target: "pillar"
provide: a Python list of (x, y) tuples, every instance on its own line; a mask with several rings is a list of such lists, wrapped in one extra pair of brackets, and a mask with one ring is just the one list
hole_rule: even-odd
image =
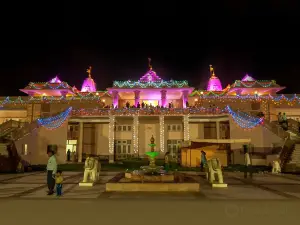
[(113, 104), (114, 108), (118, 108), (118, 104), (119, 100), (118, 91), (112, 91)]
[(82, 162), (82, 158), (83, 146), (83, 122), (79, 122), (79, 132), (78, 147), (78, 151), (77, 155), (78, 159), (78, 162)]
[(110, 115), (109, 120), (109, 163), (113, 163), (114, 161), (114, 137), (115, 133), (114, 135), (115, 121), (115, 117), (114, 115)]
[(159, 116), (160, 126), (160, 150), (163, 154), (164, 153), (165, 141), (164, 143), (165, 139), (164, 133), (165, 135), (164, 127), (165, 129), (164, 120), (164, 116)]
[(189, 141), (190, 139), (190, 134), (189, 121), (189, 117), (188, 115), (184, 115), (183, 118), (184, 134), (184, 141)]
[(133, 148), (134, 154), (138, 154), (139, 152), (139, 118), (136, 114), (133, 118), (133, 131), (132, 135), (133, 134), (132, 138), (133, 140)]
[(186, 108), (186, 103), (188, 100), (188, 90), (184, 90), (183, 92), (182, 90), (182, 96), (183, 104), (183, 108)]
[(217, 120), (216, 125), (217, 139), (220, 139), (220, 122), (218, 121)]
[(137, 106), (140, 101), (140, 91), (139, 90), (135, 90), (134, 92), (135, 96), (135, 105), (137, 108)]
[(162, 90), (161, 93), (161, 106), (166, 107), (166, 102), (167, 104), (166, 99), (166, 95), (167, 91), (166, 90)]

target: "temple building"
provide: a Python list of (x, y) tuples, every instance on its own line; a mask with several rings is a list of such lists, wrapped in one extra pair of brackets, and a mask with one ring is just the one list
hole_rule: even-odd
[[(96, 155), (111, 162), (128, 158), (143, 157), (145, 152), (149, 150), (149, 139), (154, 136), (156, 144), (155, 151), (159, 151), (162, 157), (167, 151), (171, 154), (174, 160), (179, 160), (183, 153), (181, 149), (195, 143), (216, 143), (220, 146), (215, 153), (225, 164), (234, 163), (241, 163), (243, 156), (241, 152), (242, 146), (250, 143), (253, 164), (260, 165), (265, 165), (274, 159), (274, 149), (278, 146), (284, 146), (287, 137), (298, 135), (298, 124), (296, 120), (300, 115), (299, 98), (296, 94), (290, 95), (277, 94), (284, 88), (272, 80), (257, 80), (248, 75), (223, 88), (221, 82), (222, 78), (220, 70), (217, 78), (213, 66), (209, 68), (210, 75), (206, 90), (198, 90), (189, 86), (188, 80), (164, 80), (154, 70), (149, 59), (148, 71), (138, 80), (114, 81), (112, 86), (102, 91), (96, 89), (96, 83), (92, 77), (97, 81), (97, 76), (92, 75), (92, 66), (87, 69), (88, 76), (84, 81), (80, 91), (66, 82), (61, 80), (57, 76), (47, 82), (31, 82), (20, 91), (28, 95), (24, 97), (0, 97), (0, 135), (1, 141), (0, 154), (5, 155), (5, 146), (12, 145), (23, 159), (31, 164), (45, 164), (47, 159), (46, 151), (50, 148), (55, 149), (57, 158), (60, 163), (64, 163), (67, 159), (66, 155), (68, 151), (73, 152), (76, 156), (76, 161), (81, 162), (85, 159), (86, 154)], [(289, 127), (286, 131), (275, 122), (279, 112), (286, 113), (289, 123)]]

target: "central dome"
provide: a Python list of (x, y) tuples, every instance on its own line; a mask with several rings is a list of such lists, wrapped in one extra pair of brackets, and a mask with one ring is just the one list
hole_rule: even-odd
[(220, 79), (216, 76), (215, 75), (214, 70), (210, 64), (210, 70), (211, 76), (208, 82), (207, 91), (221, 91), (223, 90), (222, 85)]

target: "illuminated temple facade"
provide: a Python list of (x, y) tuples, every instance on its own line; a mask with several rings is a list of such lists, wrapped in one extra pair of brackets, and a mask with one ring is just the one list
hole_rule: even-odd
[[(299, 100), (297, 95), (282, 95), (277, 93), (285, 88), (271, 80), (257, 80), (248, 75), (223, 88), (221, 82), (211, 65), (206, 90), (197, 90), (189, 85), (187, 80), (178, 81), (174, 80), (166, 81), (159, 77), (150, 64), (148, 72), (136, 81), (114, 81), (112, 86), (103, 91), (97, 90), (96, 83), (92, 77), (92, 67), (87, 70), (88, 76), (84, 81), (80, 90), (72, 86), (56, 77), (47, 82), (31, 82), (20, 91), (29, 95), (24, 97), (0, 97), (0, 126), (2, 145), (11, 141), (23, 159), (32, 164), (39, 164), (46, 163), (47, 157), (46, 152), (49, 146), (56, 149), (59, 162), (64, 163), (67, 158), (66, 154), (68, 150), (75, 153), (77, 162), (82, 162), (87, 154), (96, 155), (107, 159), (111, 162), (130, 157), (143, 157), (145, 152), (149, 150), (149, 142), (152, 135), (155, 139), (156, 151), (160, 151), (162, 156), (168, 150), (175, 160), (180, 157), (180, 147), (189, 145), (192, 140), (200, 142), (210, 140), (214, 142), (221, 140), (250, 139), (253, 147), (253, 155), (265, 154), (264, 158), (257, 156), (257, 164), (261, 163), (272, 150), (276, 144), (282, 144), (285, 137), (283, 131), (272, 123), (276, 118), (277, 112), (286, 112), (288, 118), (295, 119), (300, 115)], [(242, 156), (239, 151), (242, 147), (242, 143), (236, 143), (234, 141), (224, 147), (224, 157), (228, 157), (228, 150), (233, 152), (228, 161), (240, 162)]]

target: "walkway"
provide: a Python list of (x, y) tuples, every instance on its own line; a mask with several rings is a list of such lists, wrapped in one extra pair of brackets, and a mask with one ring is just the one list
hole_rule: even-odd
[(102, 173), (100, 182), (93, 187), (89, 188), (79, 187), (78, 183), (82, 178), (82, 173), (65, 172), (64, 195), (58, 199), (54, 196), (46, 196), (45, 173), (37, 173), (18, 175), (0, 175), (0, 212), (2, 212), (0, 220), (1, 224), (10, 225), (22, 225), (26, 224), (35, 225), (52, 225), (57, 223), (77, 225), (88, 224), (100, 224), (111, 225), (120, 224), (124, 225), (149, 224), (160, 225), (164, 224), (181, 225), (187, 222), (191, 225), (203, 223), (216, 224), (223, 224), (229, 220), (230, 224), (261, 224), (265, 223), (282, 224), (298, 219), (300, 199), (300, 178), (293, 176), (267, 175), (261, 174), (255, 176), (252, 182), (245, 181), (241, 173), (225, 173), (225, 180), (229, 185), (228, 189), (212, 189), (203, 177), (190, 175), (201, 183), (201, 190), (200, 194), (184, 193), (105, 193), (105, 183), (117, 173)]

